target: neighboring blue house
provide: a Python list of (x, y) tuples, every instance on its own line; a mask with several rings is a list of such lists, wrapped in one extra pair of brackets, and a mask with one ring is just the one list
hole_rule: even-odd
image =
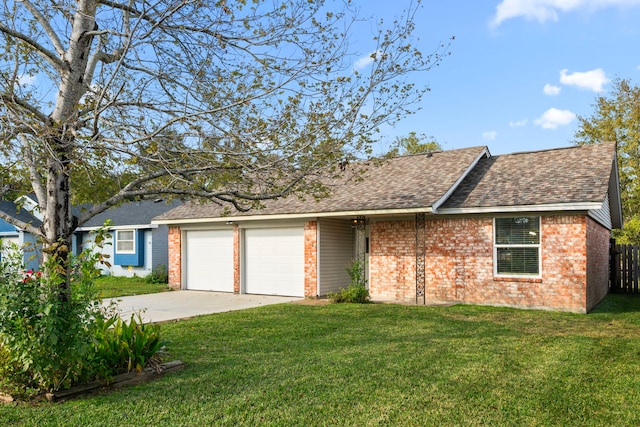
[(107, 260), (112, 266), (100, 265), (103, 274), (118, 276), (146, 276), (160, 266), (168, 267), (168, 227), (164, 225), (151, 224), (152, 218), (178, 206), (183, 203), (179, 201), (169, 202), (159, 199), (141, 201), (127, 202), (112, 208), (92, 218), (77, 229), (74, 236), (73, 247), (74, 253), (78, 253), (82, 248), (92, 244), (95, 237), (94, 231), (103, 226), (107, 219), (111, 221), (110, 231), (111, 239), (103, 246), (102, 253), (108, 255)]
[[(0, 257), (4, 257), (12, 244), (16, 245), (23, 250), (23, 258), (25, 269), (37, 271), (42, 260), (42, 255), (40, 247), (37, 243), (37, 237), (9, 223), (0, 218), (0, 239), (1, 243), (0, 252)], [(0, 201), (0, 210), (26, 223), (28, 223), (39, 228), (42, 223), (38, 212), (34, 210), (30, 211), (32, 199), (30, 199), (25, 202), (21, 202), (22, 207), (14, 202), (6, 201)]]

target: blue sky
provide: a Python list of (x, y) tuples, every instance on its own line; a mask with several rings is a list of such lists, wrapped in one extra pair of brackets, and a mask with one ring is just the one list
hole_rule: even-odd
[[(570, 146), (578, 126), (577, 116), (590, 116), (594, 111), (593, 105), (598, 94), (607, 94), (615, 78), (626, 78), (637, 84), (640, 78), (640, 0), (425, 0), (417, 15), (417, 34), (422, 53), (432, 51), (440, 42), (456, 36), (451, 48), (452, 53), (437, 69), (412, 76), (417, 80), (428, 84), (431, 89), (420, 105), (421, 110), (392, 128), (383, 129), (383, 136), (374, 151), (383, 151), (393, 138), (413, 131), (435, 137), (445, 150), (486, 144), (492, 154), (498, 154)], [(366, 4), (366, 11), (378, 17), (394, 17), (409, 0), (355, 0)], [(366, 48), (363, 38), (357, 48), (366, 54)]]

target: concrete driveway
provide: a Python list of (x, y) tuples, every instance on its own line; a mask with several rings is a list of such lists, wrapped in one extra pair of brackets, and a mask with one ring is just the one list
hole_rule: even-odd
[(180, 290), (160, 293), (113, 298), (103, 300), (103, 305), (110, 305), (114, 300), (117, 305), (121, 318), (128, 320), (133, 312), (140, 311), (144, 322), (157, 322), (185, 318), (200, 315), (245, 309), (267, 305), (298, 301), (303, 298), (244, 294), (239, 295), (230, 293), (217, 292)]

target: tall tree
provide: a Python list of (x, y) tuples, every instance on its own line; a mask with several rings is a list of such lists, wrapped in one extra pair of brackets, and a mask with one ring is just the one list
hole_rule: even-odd
[(391, 149), (387, 155), (389, 156), (421, 154), (430, 152), (441, 151), (442, 148), (435, 138), (427, 136), (423, 134), (418, 135), (414, 130), (408, 134), (409, 135), (396, 137)]
[[(409, 72), (430, 70), (448, 53), (448, 43), (439, 44), (432, 53), (423, 56), (413, 44), (414, 16), (419, 3), (409, 2), (407, 9), (392, 23), (376, 22), (368, 68), (354, 68), (355, 57), (349, 44), (350, 32), (361, 20), (349, 1), (169, 0), (5, 0), (0, 15), (0, 128), (3, 160), (22, 163), (45, 215), (42, 227), (37, 229), (0, 211), (1, 217), (42, 237), (46, 253), (59, 259), (65, 267), (73, 229), (101, 211), (130, 198), (158, 196), (207, 199), (249, 210), (262, 200), (285, 196), (294, 192), (320, 192), (316, 178), (333, 164), (367, 151), (379, 125), (394, 122), (408, 114), (424, 92), (405, 78)], [(73, 194), (95, 205), (75, 219), (70, 212)]]
[[(617, 145), (622, 207), (625, 220), (625, 227), (640, 223), (640, 88), (627, 79), (618, 79), (613, 82), (613, 87), (609, 93), (598, 96), (594, 105), (594, 111), (592, 115), (587, 117), (579, 116), (579, 127), (575, 134), (575, 143), (580, 144), (592, 144), (607, 141), (615, 141)], [(623, 240), (636, 241), (638, 237), (640, 230), (631, 230), (627, 233), (618, 234)]]

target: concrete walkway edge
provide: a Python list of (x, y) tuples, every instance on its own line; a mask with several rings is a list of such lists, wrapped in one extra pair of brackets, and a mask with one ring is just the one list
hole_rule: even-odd
[(144, 322), (159, 322), (185, 318), (200, 315), (239, 310), (268, 305), (299, 301), (301, 297), (291, 297), (260, 295), (238, 294), (219, 292), (180, 290), (152, 294), (148, 294), (104, 299), (102, 305), (107, 306), (115, 302), (121, 318), (125, 320), (129, 319), (132, 313), (139, 312)]

